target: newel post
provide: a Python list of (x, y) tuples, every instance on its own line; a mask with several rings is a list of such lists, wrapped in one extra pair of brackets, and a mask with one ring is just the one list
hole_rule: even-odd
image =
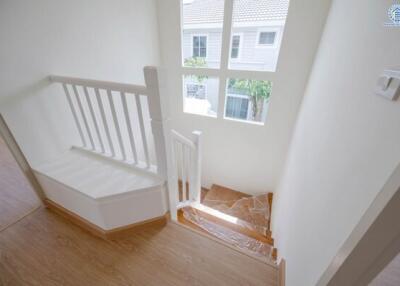
[(169, 113), (169, 106), (168, 97), (166, 97), (165, 84), (165, 75), (160, 75), (156, 67), (144, 67), (144, 74), (147, 91), (149, 111), (150, 115), (152, 131), (154, 139), (156, 157), (157, 161), (157, 171), (158, 175), (167, 180), (170, 213), (173, 220), (177, 220), (177, 202), (176, 197), (174, 194), (178, 192), (177, 182), (174, 183), (173, 176), (173, 164), (171, 151), (172, 147), (171, 140), (171, 131)]
[(190, 193), (192, 197), (190, 199), (198, 203), (200, 203), (201, 197), (201, 171), (202, 159), (201, 161), (202, 155), (202, 143), (201, 136), (202, 132), (200, 131), (194, 131), (192, 132), (193, 142), (196, 147), (194, 155), (194, 160), (192, 160), (192, 165), (193, 163), (192, 169), (193, 173), (192, 174), (193, 178), (192, 179), (193, 184), (192, 188), (193, 188), (190, 192)]
[(156, 157), (157, 161), (157, 174), (166, 179), (167, 177), (167, 159), (166, 136), (168, 133), (169, 127), (169, 111), (166, 97), (161, 99), (159, 75), (156, 67), (146, 66), (144, 69), (144, 74), (148, 98), (148, 103), (151, 122), (152, 131), (154, 139)]

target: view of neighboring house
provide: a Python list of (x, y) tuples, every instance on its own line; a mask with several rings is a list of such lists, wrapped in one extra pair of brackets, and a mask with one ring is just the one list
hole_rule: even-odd
[[(287, 0), (282, 1), (274, 0), (267, 1), (245, 0), (236, 0), (234, 6), (231, 39), (229, 55), (229, 69), (265, 71), (275, 71), (289, 3)], [(183, 61), (185, 66), (220, 68), (222, 37), (224, 0), (185, 0), (183, 6), (183, 23), (182, 46)], [(217, 78), (199, 78), (195, 76), (186, 76), (184, 80), (185, 112), (216, 116), (218, 107), (219, 89), (219, 82)], [(260, 104), (257, 114), (252, 111), (254, 104), (248, 91), (242, 87), (238, 88), (234, 83), (234, 78), (226, 83), (227, 88), (224, 111), (225, 117), (238, 119), (264, 122), (267, 112), (269, 93)]]

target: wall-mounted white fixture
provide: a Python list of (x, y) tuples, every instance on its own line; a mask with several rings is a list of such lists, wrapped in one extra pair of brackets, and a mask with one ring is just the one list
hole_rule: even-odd
[(400, 67), (396, 68), (390, 69), (384, 71), (382, 75), (379, 78), (375, 89), (375, 93), (390, 100), (397, 100), (397, 99), (400, 95)]

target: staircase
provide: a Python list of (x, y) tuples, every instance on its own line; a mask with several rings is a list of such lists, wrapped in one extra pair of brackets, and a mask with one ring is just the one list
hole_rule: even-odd
[(202, 155), (201, 132), (197, 131), (192, 133), (192, 138), (188, 138), (172, 129), (170, 139), (170, 156), (168, 162), (168, 174), (169, 206), (171, 219), (216, 239), (249, 255), (268, 262), (275, 262), (277, 255), (270, 229), (270, 220), (272, 201), (272, 193), (267, 193), (255, 196), (250, 195), (218, 185), (214, 185), (208, 190), (201, 187), (201, 161)]
[(58, 84), (66, 99), (66, 106), (71, 112), (71, 118), (75, 123), (79, 142), (71, 143), (71, 148), (49, 161), (33, 166), (35, 174), (44, 190), (48, 206), (76, 221), (98, 236), (109, 239), (122, 231), (155, 221), (165, 222), (168, 209), (172, 220), (184, 224), (215, 238), (252, 256), (269, 261), (276, 259), (276, 251), (270, 230), (270, 213), (272, 202), (272, 193), (253, 196), (215, 184), (208, 190), (201, 187), (201, 166), (202, 150), (201, 131), (194, 131), (189, 138), (170, 128), (168, 110), (157, 68), (153, 67), (144, 67), (145, 86), (60, 76), (50, 76), (51, 83)]
[(272, 261), (276, 261), (276, 250), (273, 246), (274, 242), (271, 236), (269, 225), (270, 212), (272, 201), (272, 193), (255, 196), (251, 196), (219, 185), (213, 185), (210, 190), (202, 188), (202, 199), (200, 204), (194, 203), (189, 206), (182, 207), (178, 212), (178, 221), (183, 224), (211, 236), (252, 256), (260, 258), (264, 260)]
[(264, 236), (270, 236), (269, 226), (270, 218), (270, 213), (272, 202), (272, 193), (264, 194), (256, 196), (252, 196), (221, 186), (214, 184), (204, 198), (202, 204), (226, 214), (238, 218), (242, 226), (252, 231), (257, 232)]

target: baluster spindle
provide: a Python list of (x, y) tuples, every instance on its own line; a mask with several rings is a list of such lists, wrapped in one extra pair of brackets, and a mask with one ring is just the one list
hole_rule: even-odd
[(121, 132), (117, 117), (115, 109), (114, 101), (112, 95), (111, 90), (107, 90), (107, 95), (114, 123), (115, 129), (116, 129), (117, 137), (119, 145), (122, 155), (123, 160), (126, 160), (126, 156), (125, 149), (123, 144)]
[(193, 169), (194, 163), (194, 154), (193, 156), (194, 150), (190, 148), (187, 148), (188, 152), (187, 153), (188, 163), (187, 161), (188, 188), (188, 200), (192, 201), (193, 199), (193, 193), (194, 175)]
[(104, 143), (103, 143), (99, 128), (98, 124), (94, 111), (91, 99), (89, 94), (88, 89), (85, 85), (84, 88), (84, 94), (85, 94), (91, 116), (95, 129), (99, 142), (102, 154), (103, 153), (105, 152)]
[(201, 197), (201, 176), (202, 154), (202, 143), (201, 136), (202, 132), (200, 131), (194, 131), (193, 133), (192, 131), (193, 140), (195, 147), (193, 151), (193, 159), (191, 171), (192, 172), (193, 180), (190, 193), (191, 194), (191, 198), (190, 199), (196, 202), (200, 203)]
[(79, 133), (81, 139), (84, 147), (88, 146), (87, 145), (85, 138), (83, 134), (82, 128), (78, 118), (77, 115), (75, 108), (72, 101), (71, 96), (69, 92), (68, 88), (66, 84), (62, 84), (63, 88), (67, 98), (68, 103), (70, 107), (73, 117)]
[(143, 116), (142, 108), (140, 100), (140, 95), (136, 94), (135, 93), (135, 98), (138, 114), (140, 129), (142, 140), (143, 147), (145, 158), (146, 163), (147, 167), (150, 167), (150, 161), (148, 147), (145, 129), (144, 123)]
[(113, 157), (115, 157), (115, 151), (110, 133), (110, 132), (106, 118), (104, 108), (103, 103), (101, 99), (100, 92), (98, 88), (95, 88), (95, 91), (96, 97), (100, 112), (104, 128), (108, 142), (112, 158)]
[(170, 207), (170, 211), (171, 219), (175, 221), (177, 220), (177, 206), (179, 202), (179, 195), (178, 172), (178, 167), (177, 156), (178, 152), (177, 147), (177, 142), (174, 138), (172, 132), (171, 132), (169, 136), (171, 144), (169, 145), (171, 158), (170, 159), (170, 169), (168, 181), (169, 197)]
[(181, 143), (181, 172), (182, 178), (181, 176), (182, 182), (182, 200), (184, 203), (187, 199), (187, 190), (186, 185), (187, 187), (186, 173), (187, 169), (186, 162), (186, 149), (187, 149), (183, 143)]
[(137, 165), (138, 162), (138, 159), (136, 147), (132, 130), (131, 122), (129, 116), (128, 108), (127, 105), (126, 94), (122, 92), (120, 94), (123, 107), (124, 115), (127, 128), (131, 147), (134, 160), (134, 161)]
[(91, 145), (93, 151), (95, 148), (94, 142), (93, 139), (88, 123), (86, 115), (84, 111), (83, 107), (78, 90), (77, 89), (76, 85), (72, 85), (73, 89), (78, 105), (80, 111), (84, 124), (85, 128), (89, 138)]

